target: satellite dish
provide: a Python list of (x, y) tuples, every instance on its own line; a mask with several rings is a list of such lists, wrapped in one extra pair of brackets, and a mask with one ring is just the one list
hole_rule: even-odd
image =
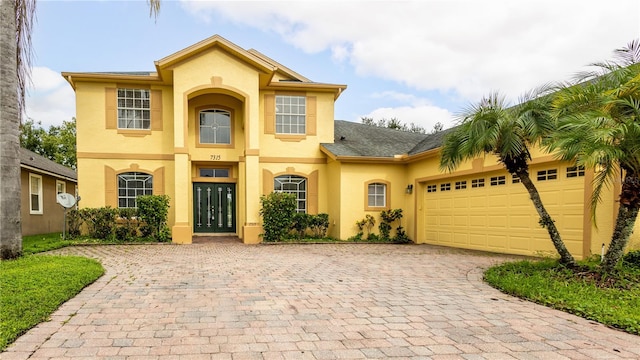
[(76, 200), (74, 196), (68, 193), (61, 193), (57, 194), (57, 202), (64, 207), (68, 209), (74, 206), (76, 202)]

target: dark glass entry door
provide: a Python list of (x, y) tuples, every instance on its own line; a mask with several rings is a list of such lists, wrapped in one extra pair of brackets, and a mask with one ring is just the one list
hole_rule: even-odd
[(214, 233), (218, 232), (225, 233), (236, 233), (235, 218), (236, 207), (235, 200), (235, 184), (221, 183), (217, 184), (213, 183), (194, 183), (193, 195), (194, 197), (194, 232), (199, 233)]

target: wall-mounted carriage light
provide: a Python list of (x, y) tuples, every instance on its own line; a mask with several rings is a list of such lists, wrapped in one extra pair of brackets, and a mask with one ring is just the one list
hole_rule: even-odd
[(413, 188), (413, 184), (409, 184), (406, 188), (406, 193), (408, 194), (412, 194)]

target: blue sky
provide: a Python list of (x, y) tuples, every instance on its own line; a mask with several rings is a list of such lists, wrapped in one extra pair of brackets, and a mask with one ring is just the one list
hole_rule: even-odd
[(415, 123), (430, 130), (436, 122), (442, 122), (446, 127), (453, 126), (456, 113), (485, 94), (497, 89), (514, 102), (523, 92), (547, 82), (567, 79), (590, 63), (611, 58), (612, 51), (640, 37), (640, 1), (619, 1), (614, 4), (603, 1), (505, 1), (491, 0), (404, 1), (304, 1), (290, 2), (268, 1), (163, 1), (158, 20), (151, 19), (146, 1), (61, 1), (39, 0), (33, 38), (34, 52), (33, 84), (27, 100), (27, 115), (47, 127), (75, 117), (75, 101), (72, 89), (60, 76), (60, 72), (153, 71), (155, 61), (211, 36), (218, 34), (246, 49), (253, 48), (314, 81), (349, 85), (336, 103), (335, 119), (359, 121), (361, 117), (386, 118), (396, 117), (406, 123)]

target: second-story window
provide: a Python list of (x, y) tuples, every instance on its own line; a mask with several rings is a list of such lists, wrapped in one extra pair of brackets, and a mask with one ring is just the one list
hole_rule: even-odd
[(231, 116), (229, 111), (218, 109), (208, 109), (200, 111), (199, 120), (200, 129), (199, 130), (200, 138), (199, 140), (201, 144), (231, 144)]
[(306, 96), (299, 96), (279, 95), (275, 97), (276, 133), (279, 134), (306, 134)]
[(150, 91), (146, 89), (129, 89), (119, 88), (117, 92), (117, 99), (118, 129), (142, 129), (146, 130), (150, 129)]

